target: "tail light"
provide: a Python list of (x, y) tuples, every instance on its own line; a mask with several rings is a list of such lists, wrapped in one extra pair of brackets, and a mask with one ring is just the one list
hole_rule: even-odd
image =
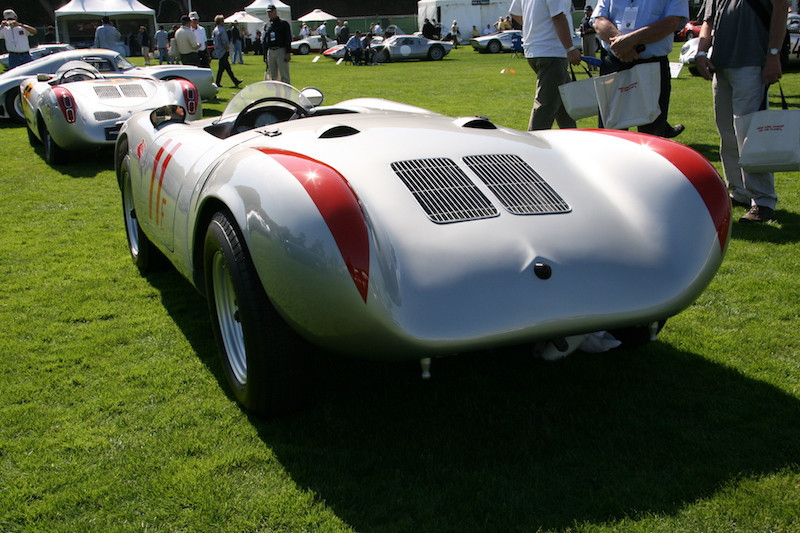
[(63, 87), (54, 87), (53, 91), (61, 111), (68, 123), (75, 123), (76, 119), (76, 105), (73, 97), (67, 89)]
[(198, 110), (199, 94), (194, 84), (188, 80), (182, 79), (175, 80), (180, 84), (183, 94), (184, 101), (186, 105), (187, 112), (192, 115), (196, 114), (197, 110)]

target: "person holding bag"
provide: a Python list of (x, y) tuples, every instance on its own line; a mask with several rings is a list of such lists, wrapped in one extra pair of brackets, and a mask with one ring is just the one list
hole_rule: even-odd
[[(767, 87), (781, 79), (780, 49), (784, 41), (788, 4), (787, 0), (707, 0), (701, 13), (702, 20), (696, 65), (702, 77), (712, 82), (716, 125), (720, 135), (720, 154), (725, 178), (733, 204), (749, 207), (749, 212), (738, 220), (745, 223), (761, 223), (773, 220), (777, 201), (773, 172), (751, 173), (739, 168), (739, 149), (734, 127), (734, 119), (767, 108)], [(708, 55), (713, 44), (713, 51)]]
[(687, 22), (689, 14), (688, 0), (599, 0), (592, 16), (592, 22), (606, 52), (600, 67), (600, 74), (604, 75), (629, 69), (639, 64), (653, 62), (660, 66), (660, 89), (659, 100), (660, 114), (652, 123), (639, 126), (638, 131), (669, 138), (677, 136), (685, 129), (683, 125), (670, 126), (667, 120), (671, 88), (670, 72), (668, 56), (672, 49), (675, 32)]

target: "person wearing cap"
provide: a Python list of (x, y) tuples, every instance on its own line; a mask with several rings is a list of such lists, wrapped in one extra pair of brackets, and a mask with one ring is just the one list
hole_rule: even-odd
[[(581, 37), (582, 45), (582, 56), (595, 57), (598, 45), (596, 32), (591, 21), (591, 16), (593, 9), (591, 5), (586, 5), (584, 8), (584, 16), (579, 25), (579, 33)], [(597, 66), (589, 65), (588, 70), (597, 70)]]
[(101, 20), (102, 24), (95, 29), (94, 47), (113, 50), (117, 50), (117, 43), (121, 40), (121, 35), (117, 28), (112, 25), (108, 16), (103, 16)]
[(9, 69), (14, 68), (33, 60), (30, 54), (30, 46), (28, 37), (37, 33), (37, 31), (34, 27), (18, 22), (16, 13), (11, 9), (6, 9), (3, 14), (2, 26), (0, 28), (0, 38), (4, 39), (9, 56)]
[(181, 26), (175, 31), (175, 42), (181, 61), (185, 65), (189, 65), (200, 66), (200, 57), (198, 53), (199, 45), (197, 41), (191, 25), (190, 19), (187, 15), (181, 16)]
[(291, 59), (291, 47), (292, 33), (288, 21), (281, 20), (274, 5), (270, 3), (267, 8), (267, 12), (269, 19), (269, 24), (265, 25), (263, 35), (263, 41), (267, 66), (267, 71), (265, 75), (265, 79), (275, 80), (290, 84), (289, 63)]
[(232, 63), (244, 64), (243, 59), (243, 37), (238, 27), (238, 21), (234, 20), (231, 25), (229, 35), (233, 51), (232, 54)]
[(207, 34), (205, 28), (199, 24), (199, 14), (195, 11), (189, 12), (190, 25), (199, 46), (197, 50), (200, 59), (200, 63), (198, 66), (210, 68), (210, 62), (206, 48)]

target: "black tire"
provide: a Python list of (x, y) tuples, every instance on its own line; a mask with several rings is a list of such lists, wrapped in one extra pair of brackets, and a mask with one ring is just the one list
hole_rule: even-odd
[(498, 53), (502, 50), (502, 46), (499, 40), (493, 40), (488, 43), (487, 48), (486, 48), (489, 53), (494, 53), (492, 54)]
[(429, 50), (428, 56), (430, 60), (434, 60), (437, 61), (443, 59), (445, 54), (444, 50), (441, 46), (435, 45), (437, 46), (432, 46)]
[(29, 126), (26, 125), (27, 134), (28, 136), (29, 144), (34, 147), (38, 146), (42, 144), (40, 140), (36, 136)]
[(375, 62), (378, 63), (386, 63), (390, 62), (391, 59), (389, 53), (386, 49), (380, 49), (375, 55)]
[(68, 155), (66, 151), (55, 143), (46, 126), (42, 126), (42, 133), (43, 137), (42, 142), (44, 146), (44, 153), (46, 162), (52, 166), (63, 164), (68, 161)]
[(143, 275), (156, 269), (164, 262), (160, 252), (144, 233), (138, 221), (133, 199), (130, 169), (130, 156), (125, 155), (121, 163), (119, 180), (121, 191), (123, 216), (129, 251), (134, 263)]
[(237, 227), (226, 213), (216, 213), (209, 224), (204, 243), (204, 261), (205, 285), (213, 331), (220, 353), (225, 376), (238, 402), (248, 410), (260, 416), (276, 416), (292, 411), (306, 404), (311, 346), (289, 327), (270, 302), (261, 284), (249, 253)]
[(687, 41), (692, 39), (696, 36), (695, 35), (693, 31), (688, 31), (686, 34), (686, 39)]
[(632, 349), (651, 342), (653, 333), (659, 333), (663, 328), (666, 322), (666, 319), (658, 321), (656, 330), (653, 332), (650, 325), (635, 326), (626, 328), (622, 328), (609, 331), (614, 337), (622, 343), (617, 349)]
[(21, 97), (18, 86), (13, 89), (8, 91), (5, 95), (5, 107), (10, 119), (19, 124), (25, 124), (25, 119), (22, 111), (21, 102)]
[(299, 46), (299, 47), (298, 51), (300, 55), (308, 55), (310, 51), (310, 46), (304, 43)]

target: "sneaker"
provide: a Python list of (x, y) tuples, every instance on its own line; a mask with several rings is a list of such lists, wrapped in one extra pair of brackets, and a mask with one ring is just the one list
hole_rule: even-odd
[(739, 219), (739, 222), (744, 223), (762, 223), (772, 221), (774, 221), (774, 210), (770, 208), (763, 206), (754, 205), (746, 214)]

